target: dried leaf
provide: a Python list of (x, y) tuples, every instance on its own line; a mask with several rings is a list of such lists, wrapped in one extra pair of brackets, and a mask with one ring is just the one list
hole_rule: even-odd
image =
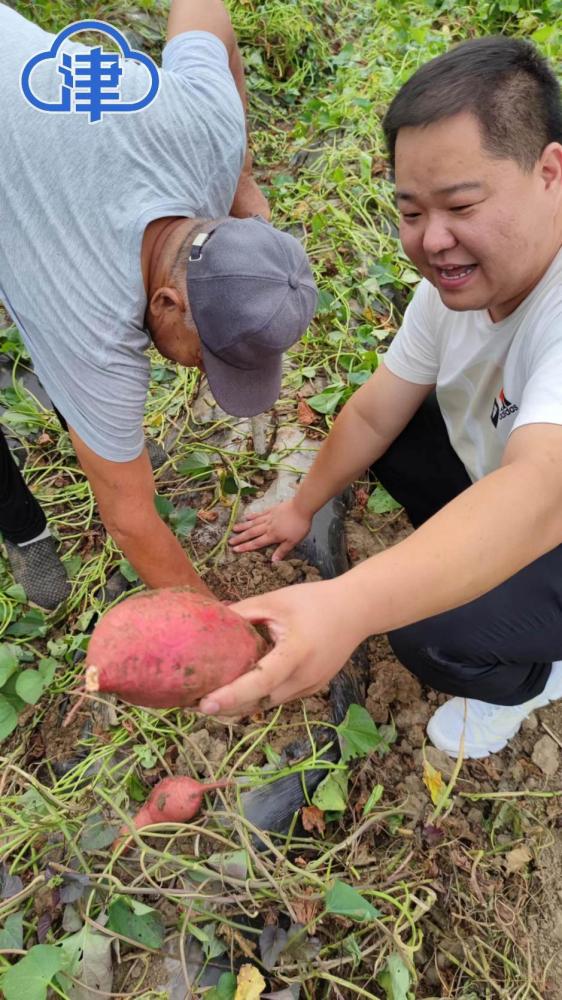
[(323, 836), (326, 828), (326, 824), (324, 814), (317, 806), (312, 805), (302, 808), (301, 815), (302, 823), (305, 830), (309, 832), (316, 830)]
[(532, 854), (528, 847), (524, 845), (522, 845), (508, 852), (505, 857), (505, 867), (507, 874), (512, 874), (522, 870), (532, 859)]
[(64, 940), (59, 947), (64, 955), (66, 964), (64, 972), (73, 976), (78, 981), (73, 983), (64, 973), (59, 977), (70, 1000), (89, 1000), (96, 995), (100, 996), (111, 992), (113, 978), (111, 938), (96, 932), (85, 926), (79, 932)]
[(234, 1000), (259, 1000), (266, 987), (266, 982), (256, 966), (245, 964), (241, 966), (237, 979), (237, 987)]
[(298, 403), (297, 410), (297, 415), (299, 423), (308, 426), (312, 425), (318, 421), (318, 417), (311, 408), (306, 401), (301, 399)]
[(446, 789), (441, 772), (436, 769), (427, 759), (425, 759), (423, 769), (423, 780), (430, 794), (433, 804), (436, 805), (441, 801)]
[(197, 517), (202, 521), (208, 523), (213, 523), (217, 521), (219, 515), (217, 511), (213, 510), (198, 510)]
[(304, 925), (311, 925), (317, 916), (320, 910), (320, 901), (316, 896), (316, 890), (311, 887), (307, 887), (302, 890), (302, 897), (293, 901), (293, 909), (296, 920)]
[(427, 846), (431, 848), (436, 846), (442, 842), (445, 836), (445, 832), (442, 828), (435, 825), (428, 824), (423, 827), (422, 835)]

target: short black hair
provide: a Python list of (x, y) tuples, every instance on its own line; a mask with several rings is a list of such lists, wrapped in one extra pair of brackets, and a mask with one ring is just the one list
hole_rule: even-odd
[(421, 127), (464, 112), (471, 112), (479, 122), (483, 148), (496, 159), (514, 159), (524, 171), (530, 171), (549, 142), (562, 142), (562, 107), (559, 82), (548, 62), (529, 41), (518, 38), (496, 35), (466, 41), (423, 65), (402, 87), (393, 100), (382, 122), (393, 172), (395, 165), (395, 147), (399, 129), (405, 127)]

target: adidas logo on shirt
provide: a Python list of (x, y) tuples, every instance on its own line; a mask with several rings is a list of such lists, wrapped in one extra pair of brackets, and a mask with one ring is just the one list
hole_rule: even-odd
[(498, 397), (494, 399), (492, 410), (490, 415), (493, 426), (497, 428), (499, 421), (500, 421), (518, 412), (519, 407), (515, 404), (512, 404), (505, 396), (503, 388), (502, 388)]

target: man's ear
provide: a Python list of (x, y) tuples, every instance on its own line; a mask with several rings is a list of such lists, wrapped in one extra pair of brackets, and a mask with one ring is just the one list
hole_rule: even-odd
[(169, 318), (170, 314), (177, 311), (183, 312), (185, 308), (185, 301), (182, 297), (181, 293), (175, 288), (170, 286), (164, 286), (156, 290), (153, 294), (150, 301), (149, 308), (151, 313), (156, 319), (161, 321)]
[(553, 184), (558, 185), (562, 184), (562, 147), (561, 143), (551, 142), (544, 150), (541, 156), (540, 166), (541, 176), (546, 188), (551, 188)]

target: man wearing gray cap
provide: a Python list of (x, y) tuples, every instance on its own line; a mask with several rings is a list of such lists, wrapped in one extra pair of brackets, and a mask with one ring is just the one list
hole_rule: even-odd
[[(317, 294), (307, 258), (298, 241), (267, 223), (268, 205), (254, 181), (246, 143), (244, 73), (230, 19), (221, 0), (172, 0), (158, 94), (153, 104), (134, 114), (109, 115), (92, 125), (83, 114), (46, 114), (25, 102), (18, 85), (23, 65), (36, 53), (50, 49), (54, 38), (0, 2), (0, 124), (4, 140), (0, 179), (3, 196), (0, 253), (0, 297), (19, 328), (43, 385), (68, 427), (77, 455), (94, 491), (104, 524), (145, 583), (151, 587), (188, 584), (207, 592), (181, 546), (155, 511), (153, 477), (141, 427), (150, 372), (146, 350), (152, 342), (170, 361), (203, 369), (219, 405), (234, 415), (254, 415), (271, 407), (280, 393), (282, 353), (304, 333), (313, 316)], [(9, 500), (0, 496), (0, 526), (28, 593), (33, 600), (34, 573), (56, 574), (60, 569), (53, 544), (47, 552), (36, 501), (18, 505), (17, 539)], [(44, 63), (37, 68), (45, 99), (56, 100), (60, 81)], [(134, 96), (142, 66), (127, 60), (124, 82)], [(65, 42), (65, 51), (89, 51), (77, 42)]]

